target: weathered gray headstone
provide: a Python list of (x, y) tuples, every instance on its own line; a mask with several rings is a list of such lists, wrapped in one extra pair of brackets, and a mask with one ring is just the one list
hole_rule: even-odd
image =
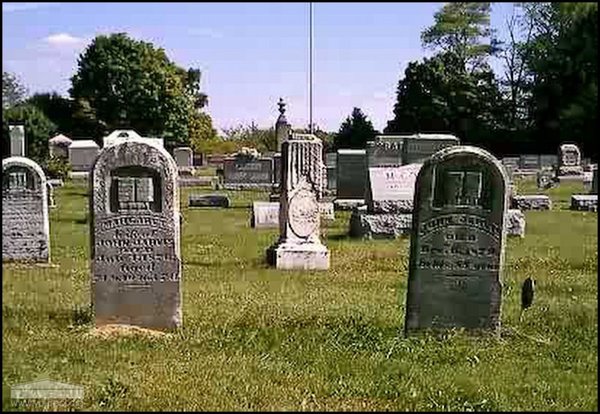
[(68, 148), (69, 156), (69, 160), (73, 172), (89, 172), (100, 151), (99, 146), (92, 140), (74, 140)]
[(320, 213), (319, 202), (322, 196), (323, 178), (322, 142), (316, 136), (304, 134), (300, 136), (293, 134), (282, 146), (282, 168), (281, 199), (279, 215), (280, 227), (280, 236), (278, 241), (267, 250), (267, 262), (279, 269), (308, 269), (325, 270), (329, 268), (329, 250), (320, 242)]
[(574, 144), (570, 144), (566, 143), (559, 146), (559, 162), (558, 175), (561, 176), (578, 175), (582, 175), (583, 171), (581, 164), (581, 154), (579, 148)]
[[(252, 228), (279, 228), (279, 214), (280, 206), (279, 201), (272, 201), (268, 202), (260, 201), (255, 201), (252, 208), (251, 223)], [(331, 202), (321, 201), (319, 204), (319, 210), (321, 218), (325, 220), (335, 220), (335, 215), (333, 205)]]
[(417, 176), (423, 164), (409, 164), (409, 165), (394, 167), (379, 167), (369, 168), (368, 175), (367, 190), (365, 198), (366, 203), (369, 213), (403, 213), (412, 212), (415, 185)]
[(179, 147), (173, 149), (173, 154), (178, 167), (182, 168), (189, 168), (193, 167), (193, 152), (191, 148), (187, 147)]
[(327, 170), (327, 189), (332, 191), (336, 190), (337, 180), (337, 153), (327, 153), (325, 156), (325, 163)]
[(405, 330), (407, 334), (424, 329), (440, 330), (457, 327), (462, 327), (471, 330), (498, 330), (500, 323), (501, 299), (501, 278), (506, 234), (505, 225), (505, 213), (508, 207), (507, 182), (506, 174), (499, 161), (484, 149), (468, 146), (457, 146), (442, 150), (426, 160), (418, 177), (416, 185), (411, 240)]
[(598, 170), (597, 168), (593, 170), (593, 175), (591, 189), (590, 193), (593, 194), (598, 194)]
[(23, 125), (9, 125), (10, 143), (10, 156), (25, 157), (25, 131)]
[(349, 222), (349, 233), (350, 237), (357, 238), (371, 239), (378, 238), (396, 238), (410, 233), (412, 221), (412, 213), (389, 213), (369, 214), (367, 210), (367, 205), (354, 207)]
[(364, 200), (366, 181), (366, 167), (367, 163), (366, 156), (366, 151), (361, 149), (339, 149), (337, 152), (337, 177), (336, 194), (338, 199), (345, 199)]
[(223, 164), (224, 174), (224, 188), (231, 189), (271, 188), (273, 181), (273, 159), (264, 157), (258, 158), (239, 156), (225, 159)]
[(3, 261), (17, 261), (50, 262), (50, 248), (47, 186), (45, 174), (39, 165), (30, 159), (23, 157), (10, 157), (2, 160), (3, 172), (2, 209), (2, 255)]
[(177, 164), (164, 148), (133, 138), (104, 148), (95, 162), (92, 172), (90, 206), (91, 214), (92, 297), (97, 325), (112, 324), (126, 324), (158, 329), (170, 329), (181, 325), (182, 319), (181, 300), (181, 267), (179, 193), (177, 182)]

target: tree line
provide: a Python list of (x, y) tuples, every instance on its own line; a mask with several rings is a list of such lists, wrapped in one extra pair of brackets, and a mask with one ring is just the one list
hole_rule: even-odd
[[(500, 156), (523, 153), (555, 153), (561, 142), (573, 142), (579, 145), (585, 155), (597, 159), (597, 148), (593, 136), (597, 122), (597, 3), (515, 3), (513, 14), (506, 19), (506, 39), (498, 39), (490, 23), (491, 3), (446, 3), (434, 16), (434, 24), (421, 33), (422, 46), (435, 52), (433, 56), (409, 63), (397, 85), (393, 117), (382, 132), (388, 134), (425, 133), (453, 133), (464, 143), (481, 146)], [(229, 128), (218, 134), (205, 110), (209, 98), (200, 89), (201, 72), (197, 69), (180, 67), (169, 59), (164, 50), (150, 43), (132, 39), (124, 33), (96, 36), (79, 57), (77, 71), (72, 77), (68, 99), (54, 92), (34, 94), (30, 97), (14, 75), (3, 71), (3, 155), (7, 152), (8, 122), (25, 122), (29, 157), (43, 161), (47, 156), (47, 140), (54, 133), (99, 140), (116, 128), (133, 128), (142, 135), (163, 137), (167, 147), (190, 145), (195, 152), (230, 152), (242, 146), (253, 146), (263, 152), (275, 150), (276, 142), (273, 128), (260, 128), (254, 124)], [(339, 148), (362, 148), (379, 133), (360, 108), (355, 108), (335, 133), (315, 128), (329, 152)], [(502, 59), (502, 73), (494, 73), (490, 65), (491, 58)], [(295, 131), (306, 132), (307, 127)]]

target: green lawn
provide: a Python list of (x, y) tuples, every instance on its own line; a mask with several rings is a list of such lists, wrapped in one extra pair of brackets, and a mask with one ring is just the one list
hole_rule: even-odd
[[(150, 410), (422, 410), (496, 411), (501, 410), (597, 411), (598, 364), (597, 311), (597, 213), (568, 211), (570, 193), (584, 192), (581, 184), (569, 184), (547, 191), (554, 201), (553, 211), (527, 212), (526, 238), (509, 238), (506, 248), (506, 265), (503, 276), (502, 331), (500, 338), (473, 337), (454, 331), (443, 337), (403, 338), (409, 239), (361, 241), (347, 238), (349, 213), (336, 212), (336, 221), (323, 228), (323, 241), (330, 248), (331, 268), (325, 272), (278, 271), (265, 266), (265, 250), (277, 237), (277, 230), (249, 228), (251, 200), (268, 198), (268, 193), (228, 192), (234, 201), (232, 209), (187, 209), (188, 193), (208, 190), (182, 188), (183, 327), (175, 333), (160, 337), (138, 336), (104, 339), (89, 335), (94, 323), (90, 309), (89, 243), (86, 187), (69, 185), (54, 191), (58, 208), (51, 211), (51, 254), (54, 267), (3, 265), (3, 355), (2, 359), (3, 409)], [(10, 386), (42, 378), (84, 386), (84, 401), (47, 404), (18, 404), (10, 398)], [(534, 304), (519, 321), (521, 282), (530, 275), (537, 281)], [(534, 181), (517, 181), (519, 193), (538, 193)]]

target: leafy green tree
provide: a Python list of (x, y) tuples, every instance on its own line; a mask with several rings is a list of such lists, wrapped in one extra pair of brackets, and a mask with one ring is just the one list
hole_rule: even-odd
[(374, 128), (371, 121), (367, 119), (366, 115), (360, 109), (355, 107), (353, 110), (351, 115), (343, 122), (334, 138), (334, 147), (337, 149), (343, 148), (358, 149), (366, 148), (366, 143), (373, 140), (378, 133)]
[(45, 114), (47, 118), (55, 124), (58, 132), (66, 135), (70, 135), (73, 129), (73, 123), (74, 103), (72, 99), (64, 98), (56, 92), (52, 92), (50, 93), (36, 93), (27, 99), (27, 103), (37, 107), (41, 111)]
[(133, 40), (124, 33), (97, 36), (81, 55), (78, 61), (78, 70), (72, 78), (71, 96), (76, 100), (88, 102), (98, 121), (103, 123), (110, 130), (120, 127), (124, 118), (128, 125), (142, 135), (161, 136), (173, 144), (185, 144), (189, 143), (188, 130), (188, 120), (194, 105), (193, 99), (186, 91), (185, 80), (182, 76), (182, 69), (169, 60), (163, 49), (154, 47), (151, 43)]
[(26, 104), (22, 104), (3, 111), (3, 139), (4, 143), (3, 148), (3, 156), (7, 156), (9, 145), (8, 124), (19, 123), (24, 124), (26, 145), (26, 156), (45, 166), (45, 162), (48, 156), (48, 141), (56, 133), (56, 126), (39, 109), (32, 105)]
[(526, 63), (531, 79), (531, 96), (530, 105), (532, 118), (535, 124), (534, 135), (544, 151), (554, 151), (562, 141), (575, 141), (581, 146), (584, 154), (597, 159), (598, 154), (595, 136), (597, 127), (598, 110), (597, 103), (598, 20), (598, 3), (574, 3), (528, 3), (524, 5), (525, 12), (533, 28), (533, 39), (526, 45), (527, 55)]
[(277, 145), (275, 130), (273, 127), (267, 128), (260, 128), (253, 122), (249, 125), (239, 125), (235, 127), (226, 128), (223, 130), (224, 134), (224, 139), (228, 141), (235, 142), (238, 148), (245, 147), (255, 148), (262, 153), (272, 151), (276, 151)]
[(490, 3), (453, 2), (445, 4), (434, 16), (435, 24), (423, 31), (421, 35), (421, 39), (424, 47), (434, 49), (444, 53), (452, 53), (459, 62), (459, 67), (465, 70), (470, 67), (471, 72), (486, 66), (486, 58), (496, 52), (496, 43), (491, 39), (492, 31), (490, 25)]
[(189, 127), (188, 125), (190, 140), (190, 145), (194, 153), (205, 153), (214, 146), (219, 139), (216, 129), (212, 126), (212, 120), (209, 115), (199, 111), (189, 118)]
[(3, 71), (3, 94), (2, 99), (3, 103), (2, 105), (3, 109), (7, 109), (11, 107), (19, 104), (23, 102), (27, 95), (27, 90), (21, 83), (17, 76), (11, 73)]

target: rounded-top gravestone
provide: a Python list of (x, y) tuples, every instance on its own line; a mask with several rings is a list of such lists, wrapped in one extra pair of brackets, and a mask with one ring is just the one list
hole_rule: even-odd
[(505, 236), (505, 217), (508, 203), (506, 174), (500, 162), (488, 152), (479, 148), (467, 146), (455, 146), (438, 152), (425, 162), (417, 178), (414, 201), (413, 224), (411, 239), (405, 330), (406, 334), (424, 329), (441, 330), (451, 328), (465, 328), (471, 330), (498, 330), (500, 322), (501, 284), (500, 279), (503, 261)]
[(162, 147), (135, 138), (103, 148), (92, 169), (90, 209), (92, 215), (91, 226), (92, 287), (96, 324), (126, 324), (158, 329), (170, 329), (181, 325), (181, 268), (179, 198), (177, 179), (177, 167), (171, 155)]
[(50, 262), (50, 248), (47, 186), (45, 174), (40, 166), (30, 159), (16, 156), (7, 158), (2, 161), (3, 180), (2, 199), (2, 255), (3, 261), (19, 261)]

